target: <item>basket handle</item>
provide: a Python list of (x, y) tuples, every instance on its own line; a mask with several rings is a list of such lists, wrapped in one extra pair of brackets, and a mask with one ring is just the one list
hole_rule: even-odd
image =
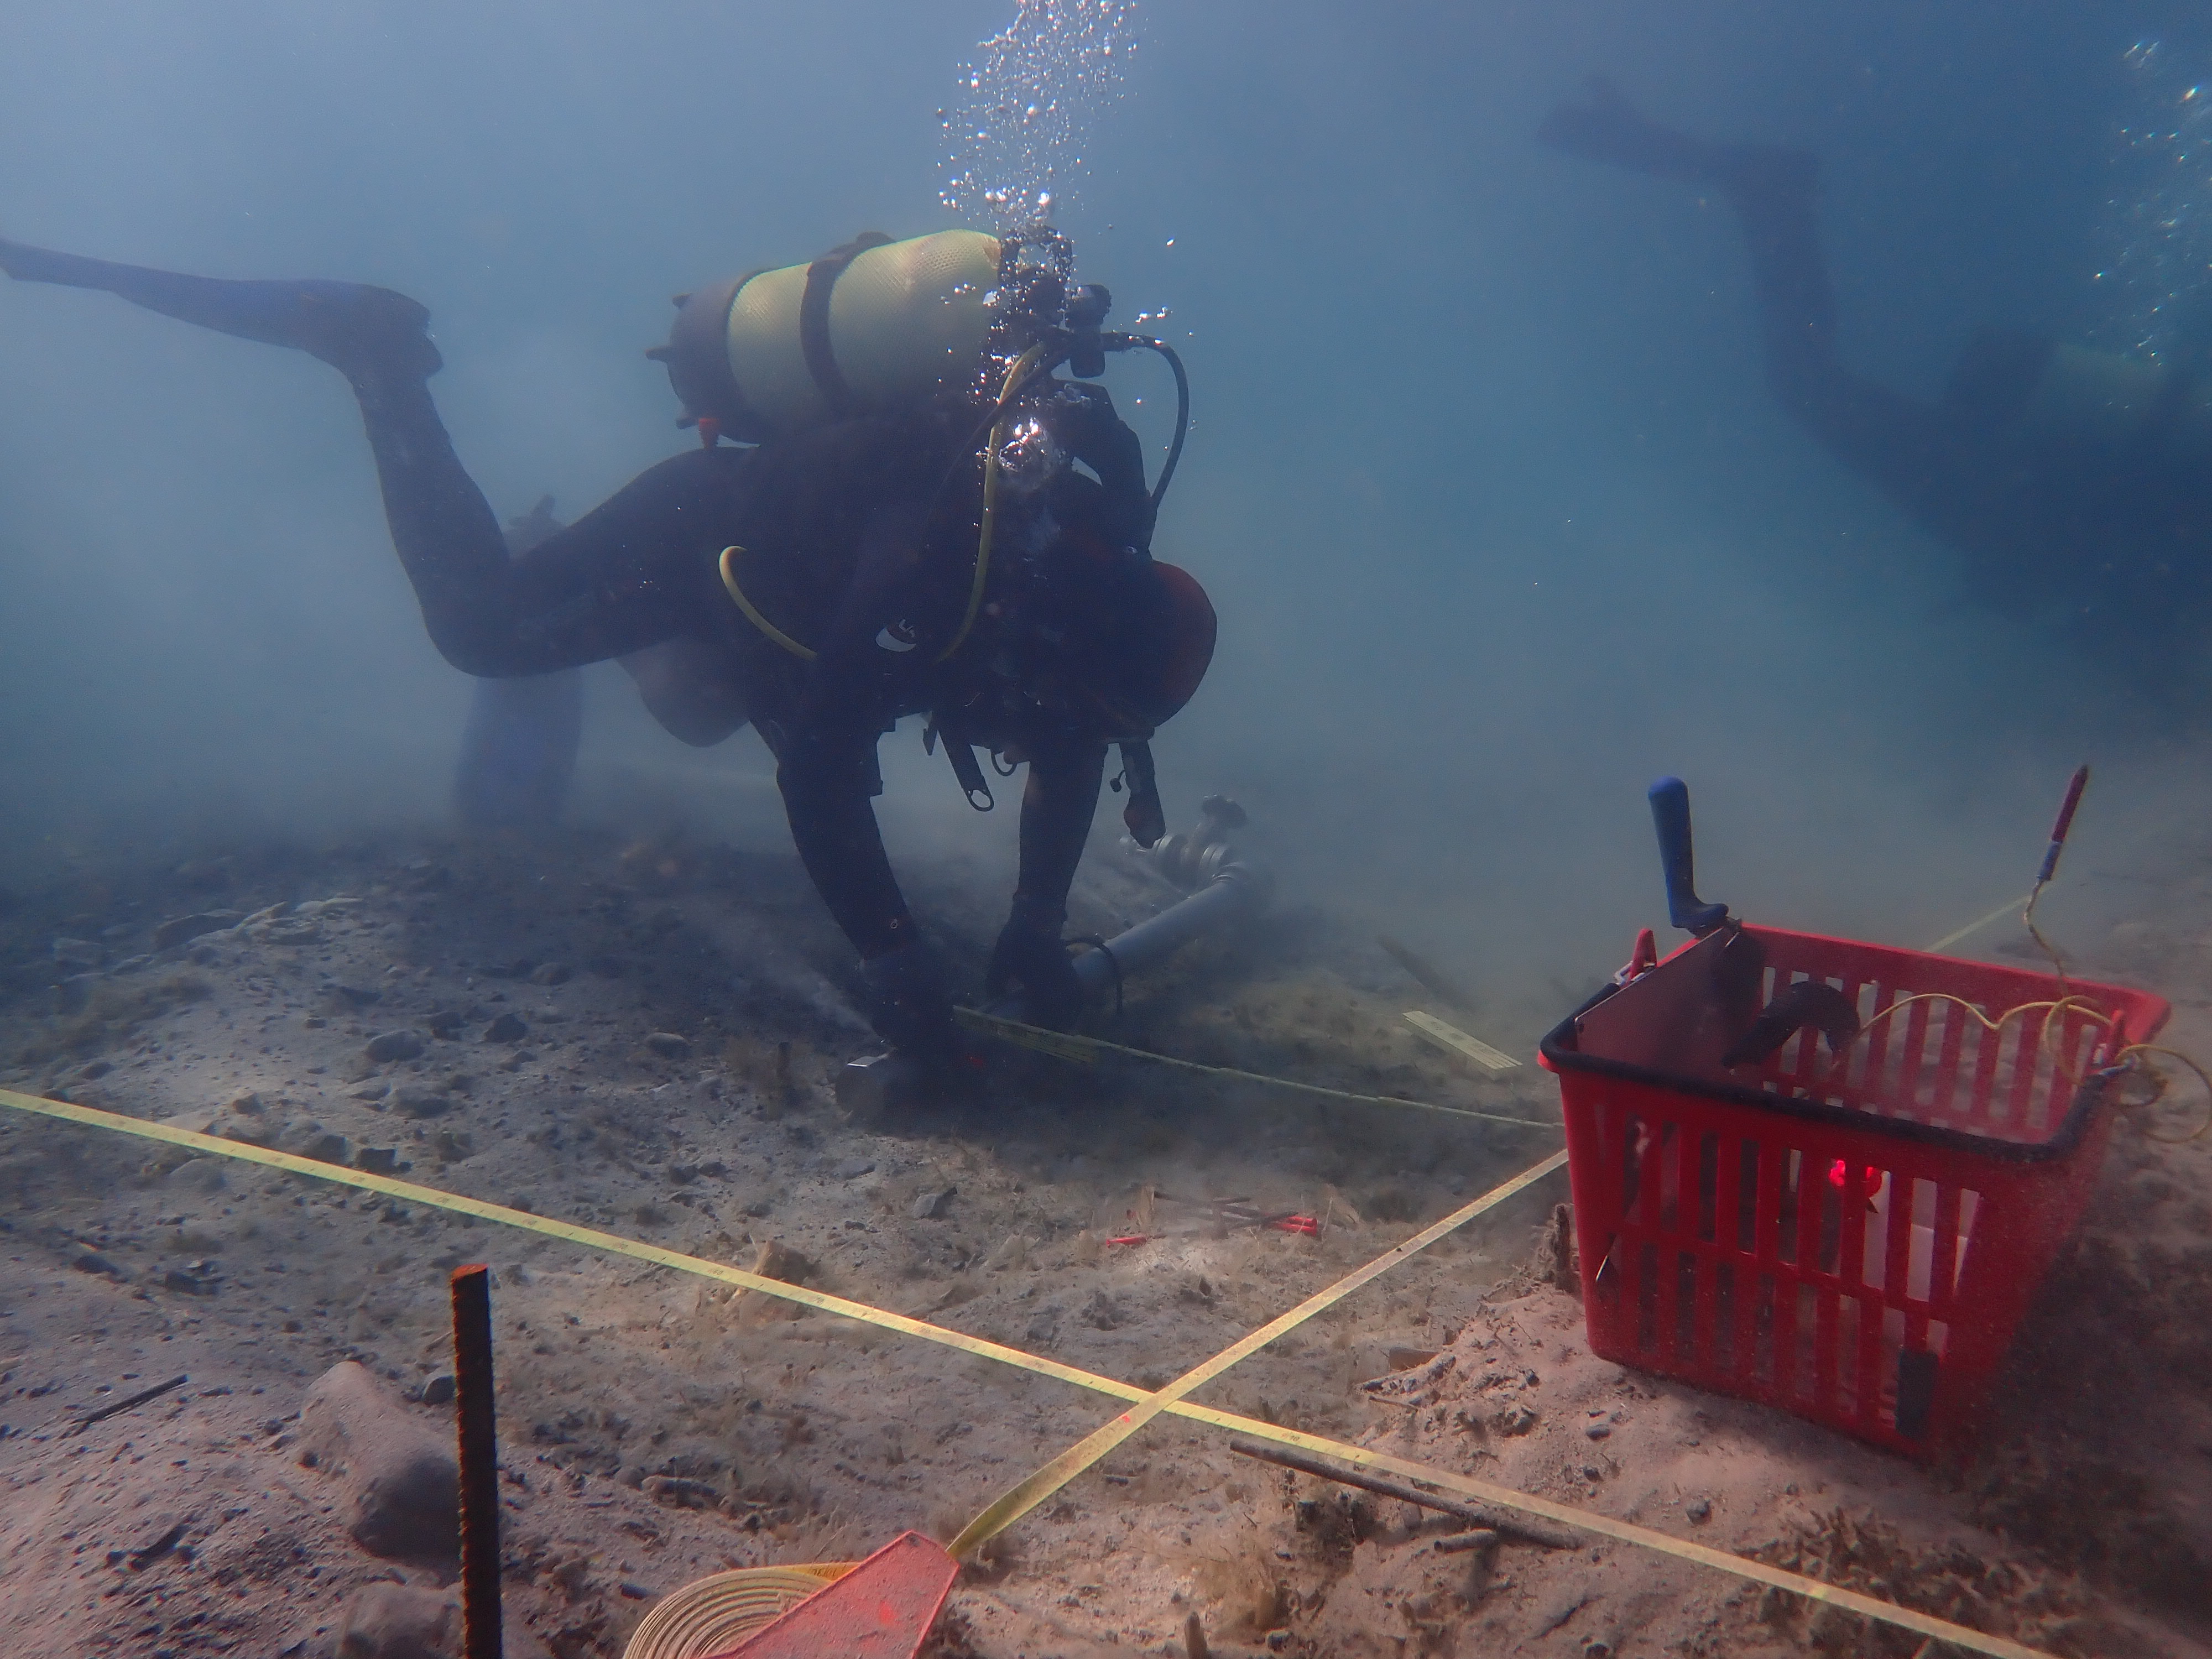
[(1670, 775), (1659, 780), (1650, 787), (1649, 798), (1662, 858), (1670, 921), (1675, 927), (1703, 936), (1729, 921), (1728, 905), (1702, 902), (1695, 892), (1691, 817), (1687, 786), (1680, 778)]

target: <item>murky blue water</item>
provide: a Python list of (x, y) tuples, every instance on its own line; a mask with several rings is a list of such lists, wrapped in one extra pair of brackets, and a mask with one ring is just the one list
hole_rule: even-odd
[[(1206, 580), (1224, 622), (1212, 680), (1159, 745), (1172, 817), (1213, 787), (1245, 798), (1304, 890), (1373, 911), (1484, 979), (1603, 961), (1656, 906), (1640, 792), (1662, 769), (1692, 779), (1713, 884), (1762, 919), (1930, 937), (2021, 886), (2065, 770), (2094, 755), (2109, 844), (2185, 810), (2185, 711), (2155, 708), (1990, 601), (1953, 552), (1790, 422), (1763, 385), (1743, 246), (1711, 192), (1571, 161), (1532, 141), (1545, 110), (1603, 70), (1662, 121), (1817, 151), (1845, 361), (1873, 380), (1932, 399), (1974, 327), (2003, 324), (2154, 358), (2199, 352), (2208, 150), (2189, 90), (2212, 66), (2204, 30), (2180, 7), (2043, 4), (1142, 5), (1008, 7), (1006, 4), (205, 6), (167, 13), (19, 5), (0, 82), (0, 230), (31, 242), (210, 273), (337, 275), (389, 283), (428, 303), (448, 366), (435, 390), (466, 459), (502, 513), (549, 491), (575, 512), (683, 441), (661, 373), (638, 354), (666, 329), (666, 295), (736, 270), (805, 258), (866, 226), (902, 234), (1004, 217), (1043, 194), (1090, 276), (1186, 354), (1197, 386), (1197, 424), (1158, 546)], [(0, 287), (0, 537), (11, 594), (0, 618), (9, 687), (7, 833), (15, 846), (134, 813), (181, 822), (386, 819), (436, 813), (466, 689), (429, 649), (386, 544), (373, 479), (343, 386), (317, 363), (181, 328), (90, 295)], [(596, 688), (595, 753), (674, 757), (611, 678)], [(1109, 383), (1157, 446), (1171, 403), (1156, 364), (1126, 362)], [(894, 792), (971, 835), (939, 770), (894, 759)], [(766, 760), (743, 736), (712, 763), (757, 775)]]

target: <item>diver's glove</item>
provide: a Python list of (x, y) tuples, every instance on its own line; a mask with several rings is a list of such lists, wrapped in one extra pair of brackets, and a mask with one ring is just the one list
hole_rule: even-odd
[(966, 1060), (968, 1049), (953, 1022), (947, 975), (941, 959), (925, 940), (917, 940), (863, 963), (862, 973), (868, 996), (868, 1014), (874, 1030), (895, 1051), (933, 1070), (955, 1068)]
[(1054, 1030), (1066, 1030), (1077, 1021), (1085, 1006), (1085, 994), (1056, 924), (1042, 927), (1018, 904), (1014, 915), (999, 935), (986, 975), (985, 992), (995, 1000), (1018, 988), (1029, 1022)]
[(1044, 416), (1047, 427), (1062, 449), (1092, 469), (1103, 488), (1105, 513), (1099, 528), (1113, 544), (1150, 548), (1156, 511), (1146, 488), (1142, 441), (1119, 416), (1105, 389), (1080, 382), (1065, 382)]

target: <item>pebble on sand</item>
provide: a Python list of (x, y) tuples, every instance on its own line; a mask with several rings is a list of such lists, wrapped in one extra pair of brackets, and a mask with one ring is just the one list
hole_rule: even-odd
[(454, 1453), (396, 1401), (386, 1396), (364, 1366), (348, 1360), (330, 1368), (309, 1388), (302, 1407), (299, 1434), (300, 1460), (342, 1482), (351, 1535), (365, 1550), (390, 1559), (447, 1561), (458, 1554), (458, 1466)]
[(401, 1029), (379, 1034), (369, 1040), (364, 1050), (365, 1057), (371, 1061), (381, 1064), (416, 1059), (424, 1052), (421, 1037), (413, 1030)]
[(913, 1204), (911, 1213), (915, 1218), (931, 1219), (940, 1218), (947, 1213), (951, 1200), (956, 1194), (956, 1189), (948, 1188), (923, 1193), (917, 1196)]

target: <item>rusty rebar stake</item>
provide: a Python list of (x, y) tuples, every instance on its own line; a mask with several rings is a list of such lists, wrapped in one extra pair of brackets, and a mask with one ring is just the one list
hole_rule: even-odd
[(460, 1545), (465, 1659), (503, 1659), (496, 1445), (489, 1267), (482, 1263), (456, 1268), (451, 1279), (460, 1483)]

